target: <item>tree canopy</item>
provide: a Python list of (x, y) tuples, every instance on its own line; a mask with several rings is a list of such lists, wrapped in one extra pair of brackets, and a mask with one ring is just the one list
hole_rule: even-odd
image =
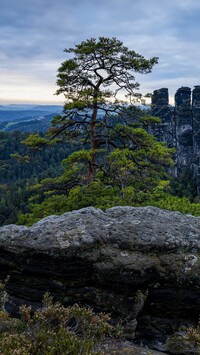
[[(63, 93), (66, 99), (64, 110), (64, 115), (57, 116), (53, 121), (53, 126), (51, 133), (56, 136), (59, 134), (73, 138), (84, 134), (84, 144), (89, 146), (91, 150), (91, 163), (88, 169), (88, 173), (91, 180), (94, 180), (97, 162), (96, 155), (98, 149), (103, 146), (108, 145), (115, 146), (113, 134), (114, 127), (110, 124), (110, 119), (113, 114), (117, 115), (125, 124), (124, 105), (127, 105), (127, 98), (130, 105), (141, 94), (135, 94), (140, 85), (135, 79), (134, 73), (140, 73), (145, 74), (151, 72), (152, 68), (159, 61), (157, 57), (146, 59), (141, 55), (123, 45), (123, 43), (115, 38), (110, 38), (100, 37), (99, 40), (93, 39), (89, 39), (77, 45), (73, 48), (65, 49), (65, 52), (74, 56), (63, 62), (58, 70), (58, 79), (57, 83), (59, 87), (57, 94)], [(120, 93), (126, 96), (119, 96)]]
[[(66, 101), (64, 106), (63, 113), (53, 119), (52, 126), (45, 136), (39, 134), (23, 135), (18, 131), (10, 135), (2, 133), (0, 137), (0, 158), (2, 162), (0, 184), (0, 201), (2, 206), (0, 212), (0, 223), (6, 223), (15, 222), (18, 211), (18, 222), (24, 224), (30, 224), (50, 214), (59, 214), (90, 205), (104, 209), (117, 205), (130, 205), (134, 206), (153, 205), (163, 208), (178, 210), (199, 215), (200, 204), (190, 203), (189, 199), (182, 197), (184, 192), (190, 199), (193, 193), (189, 177), (185, 177), (182, 182), (173, 180), (171, 191), (182, 198), (170, 195), (168, 176), (169, 167), (173, 162), (173, 150), (168, 148), (164, 143), (159, 142), (150, 133), (154, 124), (159, 124), (159, 119), (151, 116), (147, 110), (142, 110), (134, 105), (135, 100), (139, 100), (143, 97), (138, 93), (139, 85), (134, 75), (138, 73), (143, 74), (150, 73), (154, 66), (159, 61), (157, 57), (146, 59), (141, 55), (125, 47), (122, 42), (114, 38), (107, 38), (101, 37), (97, 40), (92, 38), (65, 50), (68, 57), (58, 70), (58, 87), (57, 94), (64, 94)], [(14, 182), (10, 189), (9, 181)]]
[[(114, 38), (107, 38), (101, 37), (97, 39), (89, 39), (77, 45), (73, 48), (64, 49), (68, 56), (72, 56), (62, 63), (58, 71), (58, 87), (57, 94), (64, 94), (66, 101), (64, 107), (63, 114), (54, 118), (49, 133), (50, 137), (70, 142), (76, 141), (81, 145), (80, 149), (67, 156), (63, 163), (65, 170), (63, 174), (55, 178), (47, 178), (35, 185), (32, 190), (35, 194), (31, 200), (29, 215), (20, 217), (20, 222), (30, 223), (51, 213), (60, 213), (74, 209), (92, 205), (96, 207), (106, 208), (118, 204), (137, 205), (143, 203), (149, 198), (149, 194), (158, 186), (167, 186), (161, 181), (166, 179), (166, 167), (172, 164), (172, 151), (148, 133), (149, 126), (160, 121), (134, 105), (134, 101), (142, 96), (136, 92), (140, 85), (136, 80), (134, 74), (138, 73), (145, 74), (150, 73), (153, 67), (158, 61), (157, 57), (146, 59), (141, 55), (125, 47), (122, 42)], [(38, 137), (31, 137), (29, 146), (38, 141)], [(45, 201), (41, 203), (41, 193)], [(40, 139), (42, 146), (44, 141)]]

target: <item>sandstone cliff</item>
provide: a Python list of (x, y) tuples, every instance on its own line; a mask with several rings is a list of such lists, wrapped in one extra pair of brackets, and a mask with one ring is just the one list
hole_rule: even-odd
[(193, 90), (188, 87), (180, 87), (175, 94), (175, 106), (173, 107), (169, 105), (169, 97), (167, 88), (162, 88), (154, 91), (152, 98), (151, 113), (161, 119), (161, 124), (155, 126), (150, 133), (154, 134), (159, 141), (163, 141), (170, 147), (174, 147), (176, 150), (174, 175), (182, 178), (190, 172), (192, 179), (196, 183), (198, 196), (200, 197), (200, 161), (199, 161), (200, 145), (200, 86), (195, 86)]
[(90, 207), (67, 213), (61, 216), (51, 216), (44, 219), (30, 227), (11, 225), (0, 227), (0, 279), (10, 276), (7, 286), (7, 296), (4, 307), (9, 313), (16, 315), (20, 304), (40, 305), (44, 293), (48, 291), (57, 299), (61, 300), (65, 305), (77, 302), (91, 306), (95, 309), (111, 312), (113, 319), (121, 319), (126, 326), (126, 331), (129, 338), (136, 336), (145, 337), (149, 339), (163, 339), (177, 330), (179, 326), (196, 324), (200, 313), (200, 218), (150, 207), (135, 208), (131, 207), (115, 207), (104, 211)]

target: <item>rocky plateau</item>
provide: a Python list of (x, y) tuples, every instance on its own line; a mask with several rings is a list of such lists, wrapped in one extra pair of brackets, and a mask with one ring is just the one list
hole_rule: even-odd
[(105, 211), (90, 207), (66, 213), (61, 216), (50, 216), (36, 223), (31, 227), (8, 225), (0, 228), (0, 279), (5, 279), (9, 274), (9, 279), (6, 285), (7, 294), (4, 301), (4, 309), (13, 316), (17, 316), (21, 303), (36, 307), (40, 306), (44, 293), (48, 291), (53, 295), (55, 300), (60, 300), (65, 306), (77, 303), (90, 306), (95, 310), (109, 312), (114, 322), (119, 320), (125, 327), (125, 334), (127, 339), (136, 341), (142, 339), (147, 343), (154, 344), (154, 348), (169, 353), (184, 354), (184, 350), (176, 352), (167, 348), (165, 343), (170, 336), (178, 331), (180, 327), (188, 327), (197, 324), (200, 312), (200, 217), (195, 217), (152, 207), (114, 207)]

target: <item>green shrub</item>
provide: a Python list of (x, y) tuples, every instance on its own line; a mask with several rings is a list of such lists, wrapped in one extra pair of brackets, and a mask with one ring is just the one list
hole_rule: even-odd
[(25, 327), (12, 327), (0, 332), (0, 353), (4, 355), (33, 355), (45, 354), (52, 355), (78, 355), (97, 354), (97, 347), (108, 337), (112, 335), (118, 335), (120, 332), (118, 327), (115, 328), (109, 324), (110, 316), (103, 313), (95, 314), (90, 308), (82, 307), (76, 304), (66, 308), (59, 303), (53, 303), (49, 294), (46, 294), (43, 301), (44, 305), (42, 309), (40, 309), (33, 313), (31, 307), (22, 306), (20, 310), (21, 314), (21, 321)]
[(167, 345), (167, 349), (170, 353), (177, 354), (189, 354), (193, 355), (196, 354), (200, 354), (200, 319), (196, 327), (188, 327), (190, 328), (183, 327), (176, 333), (170, 337), (168, 339), (166, 345)]

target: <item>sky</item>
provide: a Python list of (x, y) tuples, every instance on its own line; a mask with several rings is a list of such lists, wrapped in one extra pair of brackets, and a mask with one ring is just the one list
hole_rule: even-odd
[(140, 92), (144, 94), (163, 87), (169, 88), (170, 101), (173, 105), (173, 95), (180, 86), (188, 86), (192, 88), (196, 85), (200, 85), (200, 0), (194, 0), (62, 0), (0, 0), (0, 104), (17, 103), (39, 103), (62, 104), (64, 100), (63, 95), (55, 96), (57, 70), (63, 61), (67, 59), (67, 55), (64, 50), (89, 38), (108, 37), (115, 37), (120, 40), (129, 48), (148, 58), (155, 56), (159, 57), (159, 62), (153, 69), (152, 73), (143, 75), (135, 75), (140, 84)]

